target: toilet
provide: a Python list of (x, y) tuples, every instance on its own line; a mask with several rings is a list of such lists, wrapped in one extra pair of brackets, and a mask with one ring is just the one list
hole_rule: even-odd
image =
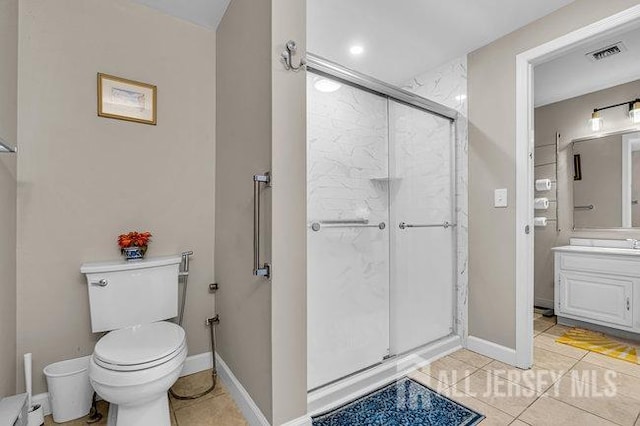
[(178, 284), (180, 256), (170, 256), (133, 261), (121, 261), (86, 263), (81, 266), (81, 272), (86, 275), (88, 288), (92, 329), (93, 333), (108, 332), (96, 343), (89, 365), (89, 379), (97, 394), (110, 403), (108, 426), (170, 426), (170, 415), (167, 391), (178, 379), (187, 355), (186, 332), (179, 326), (167, 320), (178, 315)]

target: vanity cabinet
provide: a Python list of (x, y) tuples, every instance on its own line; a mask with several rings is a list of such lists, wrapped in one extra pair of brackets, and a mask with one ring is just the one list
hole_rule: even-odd
[(626, 249), (608, 249), (604, 248), (567, 246), (555, 248), (555, 310), (558, 317), (587, 322), (640, 334), (640, 250)]

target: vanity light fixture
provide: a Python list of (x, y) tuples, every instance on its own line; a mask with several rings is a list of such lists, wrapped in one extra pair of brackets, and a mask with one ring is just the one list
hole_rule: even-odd
[(628, 106), (629, 116), (633, 124), (640, 124), (640, 98), (616, 104), (594, 109), (591, 118), (589, 122), (592, 131), (597, 132), (603, 129), (603, 120), (600, 115), (600, 111), (601, 111), (622, 106)]
[(590, 120), (589, 119), (589, 123), (593, 132), (598, 132), (602, 130), (603, 124), (603, 120), (600, 114), (597, 110), (594, 110), (594, 111)]
[(629, 114), (633, 124), (640, 124), (640, 100), (636, 100), (631, 104), (630, 105), (630, 109)]
[(0, 138), (0, 153), (13, 153), (17, 152), (16, 148), (14, 148), (9, 145), (4, 140)]

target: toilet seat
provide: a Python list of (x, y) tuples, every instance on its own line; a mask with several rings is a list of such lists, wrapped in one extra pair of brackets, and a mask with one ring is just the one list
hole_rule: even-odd
[(93, 358), (96, 364), (111, 371), (133, 371), (147, 369), (167, 362), (182, 352), (186, 344), (185, 332), (180, 326), (169, 322), (161, 321), (155, 323), (138, 325), (113, 331), (102, 337), (97, 343), (94, 350)]

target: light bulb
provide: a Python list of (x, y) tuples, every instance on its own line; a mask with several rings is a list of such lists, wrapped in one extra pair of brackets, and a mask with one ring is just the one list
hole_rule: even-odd
[(603, 120), (599, 113), (600, 112), (595, 111), (592, 113), (592, 117), (589, 121), (589, 123), (593, 132), (597, 132), (603, 129)]
[(629, 114), (633, 124), (640, 124), (640, 101), (635, 101), (632, 105)]
[(359, 55), (363, 53), (364, 51), (364, 50), (363, 46), (359, 45), (354, 45), (350, 47), (350, 53), (353, 55)]
[(320, 92), (329, 93), (335, 92), (341, 88), (341, 84), (332, 80), (324, 78), (318, 80), (314, 83), (314, 87)]

